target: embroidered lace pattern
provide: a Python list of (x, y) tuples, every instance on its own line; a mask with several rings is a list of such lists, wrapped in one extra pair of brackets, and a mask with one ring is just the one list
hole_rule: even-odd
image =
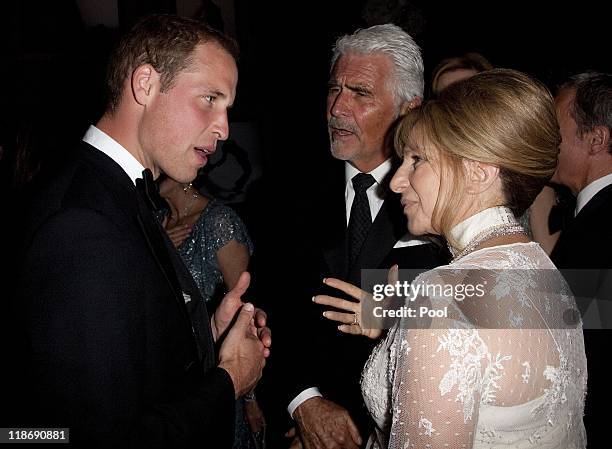
[(586, 439), (582, 420), (586, 387), (586, 360), (581, 326), (569, 327), (562, 322), (563, 313), (576, 305), (569, 290), (543, 250), (536, 243), (520, 243), (478, 250), (466, 255), (455, 263), (423, 273), (413, 283), (466, 282), (466, 270), (470, 270), (488, 285), (488, 297), (477, 302), (465, 300), (460, 302), (444, 297), (430, 297), (431, 304), (449, 307), (449, 317), (433, 321), (427, 329), (404, 329), (401, 325), (392, 328), (371, 354), (362, 376), (363, 396), (378, 429), (369, 442), (370, 448), (478, 448), (495, 446), (516, 447), (585, 448)]

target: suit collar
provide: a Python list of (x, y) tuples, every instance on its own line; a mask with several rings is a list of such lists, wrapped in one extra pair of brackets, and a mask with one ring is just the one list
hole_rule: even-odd
[(128, 150), (111, 137), (96, 127), (91, 125), (84, 136), (83, 141), (105, 154), (119, 165), (126, 173), (135, 185), (135, 179), (142, 177), (142, 173), (145, 168)]
[(609, 201), (612, 197), (612, 184), (609, 184), (600, 190), (583, 206), (575, 217), (575, 221), (581, 220), (595, 212), (603, 205)]
[(132, 218), (136, 209), (136, 193), (135, 186), (127, 173), (122, 169), (120, 165), (107, 155), (89, 144), (81, 141), (81, 145), (78, 150), (78, 157), (80, 162), (90, 167), (93, 173), (97, 174), (100, 181), (113, 196), (114, 201)]
[(566, 229), (562, 230), (561, 234), (551, 254), (551, 258), (555, 264), (560, 268), (568, 268), (570, 261), (567, 259), (572, 256), (567, 253), (572, 246), (572, 242), (581, 234), (588, 233), (591, 227), (602, 220), (606, 220), (612, 203), (612, 185), (609, 185), (596, 193), (593, 197), (580, 211), (573, 220), (570, 220)]
[[(367, 173), (373, 176), (377, 184), (382, 184), (387, 181), (387, 177), (392, 170), (393, 166), (393, 161), (390, 157), (373, 170)], [(349, 184), (354, 176), (361, 172), (356, 168), (349, 162), (345, 162), (345, 184)]]
[[(591, 183), (578, 194), (578, 198), (576, 200), (576, 210), (579, 210), (575, 217), (577, 218), (581, 216), (589, 215), (592, 211), (600, 207), (601, 204), (607, 200), (612, 193), (612, 174), (599, 179), (595, 183), (601, 180), (602, 182), (598, 184)], [(581, 202), (580, 207), (579, 206), (579, 202)]]

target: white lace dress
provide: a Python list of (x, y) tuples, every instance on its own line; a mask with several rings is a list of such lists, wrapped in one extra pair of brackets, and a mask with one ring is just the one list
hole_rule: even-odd
[[(433, 319), (427, 327), (406, 329), (406, 319), (393, 327), (374, 350), (364, 368), (362, 379), (363, 396), (377, 427), (368, 442), (368, 448), (585, 448), (586, 437), (582, 420), (587, 374), (581, 323), (567, 325), (572, 319), (576, 320), (574, 299), (549, 258), (537, 243), (518, 243), (474, 251), (448, 265), (423, 273), (412, 284), (437, 285), (482, 284), (487, 295), (460, 300), (443, 294), (429, 294), (428, 306), (433, 310), (448, 310), (447, 316)], [(463, 244), (485, 227), (500, 221), (498, 214), (505, 214), (504, 208), (492, 208), (472, 218), (456, 236)]]

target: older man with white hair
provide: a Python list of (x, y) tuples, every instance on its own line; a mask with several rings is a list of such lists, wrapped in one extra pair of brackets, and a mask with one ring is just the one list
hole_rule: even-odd
[[(327, 118), (331, 152), (334, 158), (344, 162), (337, 171), (322, 176), (316, 181), (321, 193), (317, 200), (317, 215), (314, 221), (323, 229), (315, 235), (326, 236), (317, 244), (321, 269), (318, 279), (333, 277), (360, 285), (362, 269), (387, 269), (396, 264), (403, 268), (430, 268), (444, 262), (444, 256), (434, 245), (406, 234), (407, 225), (399, 198), (391, 192), (388, 185), (397, 161), (390, 138), (394, 123), (405, 111), (420, 105), (423, 92), (423, 64), (419, 48), (408, 34), (396, 25), (386, 24), (359, 30), (336, 41), (332, 58), (327, 99)], [(296, 435), (292, 447), (321, 448), (341, 447), (356, 448), (365, 443), (361, 436), (369, 434), (370, 418), (364, 406), (359, 386), (361, 371), (372, 349), (371, 341), (342, 334), (318, 314), (314, 322), (310, 323), (306, 344), (296, 352), (297, 360), (293, 357), (288, 391), (288, 410), (297, 425), (288, 435)], [(326, 293), (323, 285), (312, 286), (311, 294)]]

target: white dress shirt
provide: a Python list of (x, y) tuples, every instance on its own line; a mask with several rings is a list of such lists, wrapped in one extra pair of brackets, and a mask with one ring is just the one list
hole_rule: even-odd
[[(375, 182), (366, 190), (372, 221), (373, 223), (384, 201), (385, 189), (381, 189), (381, 183), (391, 170), (392, 166), (391, 160), (387, 159), (375, 169), (368, 173), (373, 176)], [(351, 209), (355, 195), (355, 191), (352, 182), (352, 178), (361, 172), (350, 163), (345, 162), (345, 197), (346, 219), (347, 227), (349, 222)]]
[(575, 217), (585, 205), (600, 191), (612, 183), (612, 172), (592, 182), (579, 192), (576, 202)]
[(146, 169), (129, 151), (105, 133), (93, 125), (91, 125), (84, 136), (82, 140), (104, 153), (121, 166), (121, 167), (135, 184), (137, 178), (142, 178), (142, 172)]

